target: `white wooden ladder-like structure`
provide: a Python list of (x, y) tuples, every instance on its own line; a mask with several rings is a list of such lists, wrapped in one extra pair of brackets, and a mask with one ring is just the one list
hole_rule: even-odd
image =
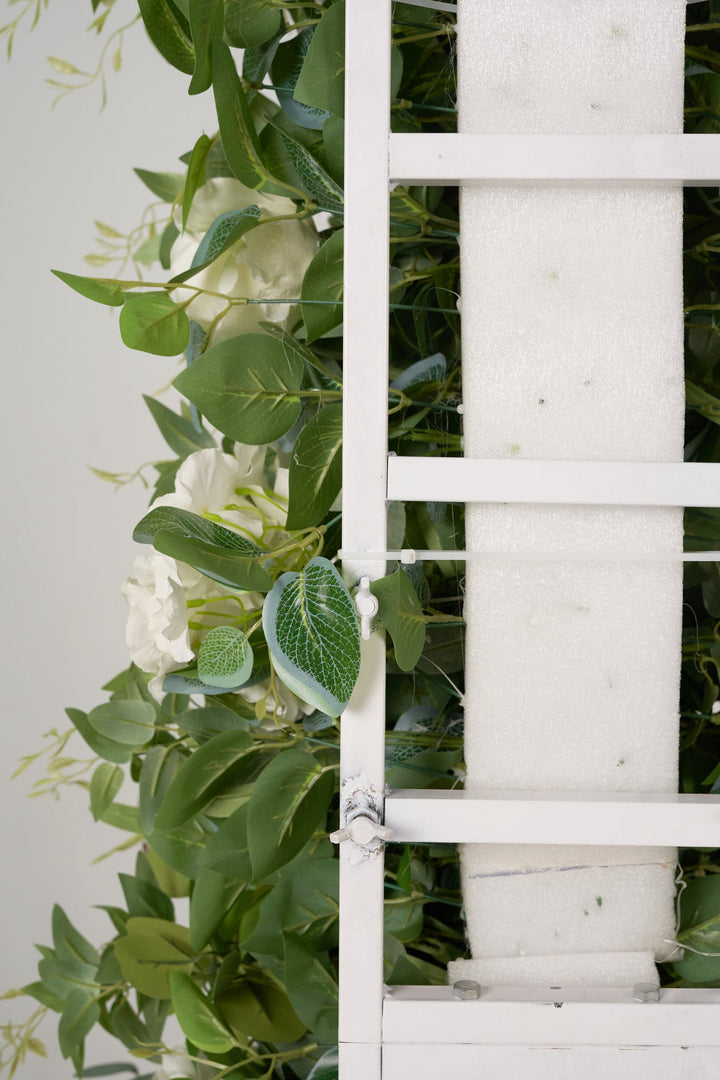
[[(692, 187), (720, 183), (720, 135), (569, 136), (422, 134), (390, 134), (391, 0), (346, 0), (346, 98), (344, 358), (344, 569), (349, 582), (385, 575), (387, 553), (386, 510), (387, 500), (621, 504), (651, 506), (720, 506), (720, 465), (553, 462), (388, 457), (389, 192), (395, 183), (456, 185), (468, 182), (676, 181)], [(359, 845), (348, 839), (340, 850), (340, 1080), (428, 1080), (459, 1076), (521, 1075), (511, 1068), (532, 1050), (552, 1049), (532, 1076), (571, 1077), (559, 1060), (563, 1048), (642, 1048), (652, 1056), (656, 1080), (720, 1075), (720, 990), (663, 989), (657, 1002), (640, 1006), (630, 989), (486, 989), (477, 1000), (457, 1001), (451, 987), (383, 987), (383, 857), (354, 860)], [(431, 791), (395, 791), (384, 800), (384, 821), (400, 843), (460, 842), (720, 847), (720, 796), (576, 794), (513, 795)], [(342, 720), (341, 771), (344, 780), (360, 777), (379, 794), (384, 790), (385, 738), (385, 641), (381, 633), (364, 640), (360, 683)], [(356, 821), (356, 839), (374, 835), (367, 816)], [(452, 5), (431, 0), (409, 1), (452, 11)], [(690, 558), (720, 558), (720, 553), (704, 553)]]

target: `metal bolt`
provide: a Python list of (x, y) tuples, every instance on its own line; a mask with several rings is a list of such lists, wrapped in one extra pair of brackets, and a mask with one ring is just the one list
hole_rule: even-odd
[(452, 989), (453, 997), (459, 1000), (475, 1000), (479, 998), (481, 989), (480, 984), (473, 980), (460, 980), (455, 982)]
[(660, 992), (657, 983), (637, 983), (633, 988), (633, 999), (643, 1003), (655, 1002), (659, 1001)]

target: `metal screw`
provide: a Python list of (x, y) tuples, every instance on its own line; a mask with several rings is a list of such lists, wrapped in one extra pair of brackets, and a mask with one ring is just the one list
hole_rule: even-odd
[(655, 1002), (659, 1001), (660, 992), (657, 983), (637, 983), (633, 988), (633, 999), (643, 1003)]
[(459, 1000), (475, 1000), (479, 998), (481, 988), (479, 983), (473, 980), (460, 980), (455, 982), (452, 989), (453, 997)]

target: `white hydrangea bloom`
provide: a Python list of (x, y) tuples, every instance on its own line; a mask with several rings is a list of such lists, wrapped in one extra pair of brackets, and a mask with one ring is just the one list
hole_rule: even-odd
[[(318, 234), (311, 220), (269, 221), (253, 229), (208, 267), (190, 279), (193, 285), (225, 295), (259, 300), (294, 299), (299, 297), (305, 271), (318, 249)], [(236, 179), (220, 177), (209, 180), (196, 191), (184, 233), (176, 239), (171, 252), (171, 272), (173, 276), (188, 269), (205, 233), (220, 214), (254, 205), (268, 218), (295, 214), (296, 208), (290, 199), (249, 189)], [(289, 304), (263, 303), (232, 306), (213, 332), (213, 344), (240, 334), (256, 331), (263, 320), (285, 326), (292, 308)], [(223, 298), (199, 294), (186, 309), (189, 318), (207, 328), (226, 306)], [(188, 299), (186, 290), (177, 290), (176, 298)], [(181, 209), (176, 210), (176, 224), (181, 228)]]

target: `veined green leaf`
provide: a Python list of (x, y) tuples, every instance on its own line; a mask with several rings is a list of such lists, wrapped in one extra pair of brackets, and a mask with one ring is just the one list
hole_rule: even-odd
[[(313, 342), (341, 323), (343, 318), (343, 310), (341, 302), (343, 295), (343, 268), (344, 230), (337, 230), (322, 246), (309, 265), (303, 281), (301, 298), (305, 302), (302, 307), (303, 319), (307, 332), (307, 342)], [(337, 303), (314, 303), (310, 301), (337, 301)]]
[(244, 49), (252, 48), (263, 44), (273, 37), (282, 27), (282, 12), (276, 4), (268, 4), (265, 0), (226, 0), (225, 9), (225, 29), (230, 45)]
[(192, 74), (195, 67), (195, 55), (188, 22), (171, 0), (138, 0), (138, 4), (145, 28), (152, 42), (166, 61), (185, 74)]
[(377, 579), (370, 584), (370, 591), (378, 598), (379, 608), (379, 617), (392, 639), (397, 664), (404, 671), (411, 671), (416, 666), (424, 649), (427, 624), (416, 592), (407, 574), (400, 568), (388, 577)]
[(300, 573), (285, 573), (278, 578), (263, 607), (263, 626), (274, 665), (281, 678), (298, 696), (330, 716), (338, 716), (347, 704), (359, 674), (360, 652), (358, 621), (353, 602), (339, 574), (328, 560), (314, 557)]
[(103, 762), (94, 770), (90, 784), (90, 808), (94, 820), (99, 820), (113, 801), (123, 783), (124, 775), (122, 768), (118, 765)]
[(259, 881), (286, 863), (299, 852), (322, 821), (334, 792), (334, 772), (326, 769), (310, 754), (303, 750), (287, 749), (277, 754), (263, 771), (255, 783), (248, 805), (247, 828), (248, 844), (254, 880)]
[(154, 547), (158, 551), (193, 567), (210, 578), (229, 588), (244, 590), (268, 591), (273, 582), (261, 562), (238, 551), (231, 551), (200, 541), (190, 539), (170, 530), (160, 530), (154, 536)]
[(164, 356), (175, 356), (184, 351), (189, 339), (189, 321), (185, 311), (164, 292), (147, 292), (127, 295), (118, 322), (123, 343), (130, 348)]
[(198, 654), (198, 675), (203, 682), (212, 686), (231, 688), (241, 686), (249, 678), (253, 665), (253, 652), (246, 636), (239, 628), (231, 626), (219, 626), (210, 630), (202, 641)]
[(199, 743), (205, 742), (216, 735), (229, 730), (247, 730), (248, 721), (252, 718), (248, 709), (248, 718), (242, 717), (230, 710), (220, 706), (211, 705), (201, 708), (191, 708), (175, 716), (175, 720), (181, 731), (191, 735)]
[(184, 458), (189, 454), (201, 449), (213, 448), (216, 444), (211, 435), (202, 427), (200, 433), (191, 420), (175, 412), (156, 399), (143, 394), (144, 400), (160, 431), (168, 445), (179, 457)]
[(257, 206), (252, 205), (239, 210), (228, 211), (218, 216), (205, 234), (196, 251), (190, 268), (175, 276), (171, 281), (179, 283), (184, 282), (208, 266), (216, 259), (235, 244), (248, 232), (262, 223), (261, 212)]
[(235, 1041), (209, 1002), (189, 976), (181, 971), (177, 970), (169, 973), (169, 984), (174, 1012), (183, 1031), (188, 1040), (203, 1051), (218, 1054), (226, 1053), (235, 1045)]
[(164, 202), (173, 203), (183, 190), (184, 184), (184, 175), (177, 173), (159, 173), (139, 168), (132, 169), (138, 177), (149, 190)]
[(313, 34), (313, 28), (307, 27), (292, 38), (284, 41), (277, 46), (272, 63), (271, 72), (272, 82), (276, 89), (277, 96), (283, 110), (294, 123), (306, 128), (320, 131), (330, 113), (323, 110), (307, 106), (296, 100), (293, 95)]
[(301, 938), (292, 933), (282, 933), (285, 954), (284, 981), (291, 1003), (312, 1034), (319, 1042), (333, 1045), (337, 1042), (338, 998), (338, 985), (314, 951), (306, 946)]
[(201, 868), (204, 849), (209, 837), (214, 834), (214, 827), (200, 817), (194, 817), (183, 825), (172, 829), (163, 829), (155, 828), (148, 841), (155, 854), (174, 871), (191, 880), (196, 878)]
[(267, 123), (275, 129), (299, 178), (304, 191), (317, 205), (320, 209), (341, 217), (344, 213), (344, 198), (342, 190), (301, 142), (290, 134), (271, 119)]
[(90, 725), (100, 734), (118, 743), (135, 749), (146, 745), (154, 735), (155, 713), (154, 707), (143, 701), (131, 701), (115, 700), (96, 707), (87, 715)]
[(195, 65), (188, 92), (192, 95), (200, 93), (208, 89), (212, 81), (212, 43), (214, 39), (222, 37), (224, 26), (224, 7), (223, 0), (190, 0), (189, 9), (189, 19), (193, 44), (195, 51)]
[(446, 378), (447, 364), (445, 356), (441, 353), (436, 353), (418, 361), (407, 368), (390, 383), (391, 388), (404, 390), (416, 385), (431, 382), (442, 382)]
[(64, 283), (83, 296), (95, 302), (110, 306), (122, 306), (125, 302), (126, 294), (123, 288), (109, 281), (70, 274), (56, 270), (50, 271)]
[(173, 828), (182, 824), (199, 811), (222, 790), (230, 785), (238, 782), (251, 765), (260, 748), (254, 745), (252, 737), (246, 731), (226, 731), (200, 746), (182, 765), (169, 787), (155, 820), (155, 826), (159, 829)]
[(262, 555), (262, 551), (256, 544), (241, 535), (235, 530), (180, 508), (168, 506), (159, 506), (149, 511), (134, 528), (133, 539), (138, 543), (152, 543), (158, 531), (172, 532), (189, 539), (203, 542), (223, 550), (234, 551), (250, 556)]
[(342, 482), (342, 404), (332, 404), (322, 409), (302, 430), (294, 446), (290, 462), (289, 479), (289, 503), (287, 521), (287, 529), (301, 529), (319, 524), (325, 517), (340, 491)]
[(245, 444), (260, 445), (276, 440), (288, 430), (300, 415), (301, 405), (298, 393), (302, 383), (303, 365), (296, 355), (285, 350), (279, 341), (265, 334), (248, 334), (229, 339), (209, 348), (175, 379), (174, 386), (195, 405), (211, 423), (229, 437)]
[(185, 230), (195, 193), (198, 187), (204, 183), (205, 173), (205, 162), (212, 145), (212, 140), (203, 133), (196, 142), (193, 148), (188, 166), (186, 179), (183, 192), (182, 203), (182, 230)]

